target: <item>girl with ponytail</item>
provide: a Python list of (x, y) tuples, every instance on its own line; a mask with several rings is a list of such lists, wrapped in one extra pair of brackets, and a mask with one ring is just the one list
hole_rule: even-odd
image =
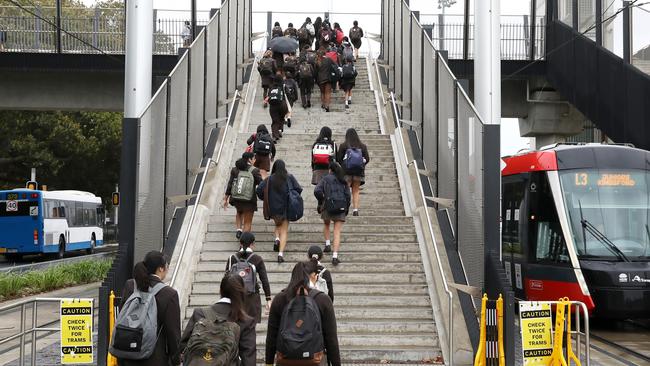
[[(165, 285), (155, 296), (157, 311), (158, 331), (159, 335), (153, 353), (148, 359), (140, 360), (119, 360), (121, 365), (125, 366), (136, 365), (154, 366), (163, 365), (180, 365), (180, 351), (179, 347), (180, 335), (180, 310), (178, 292), (170, 287)], [(155, 286), (163, 282), (168, 272), (168, 260), (164, 254), (158, 251), (151, 251), (145, 255), (144, 259), (135, 265), (133, 271), (133, 279), (127, 281), (122, 292), (122, 299), (121, 308), (136, 289), (142, 292), (148, 292)]]
[[(329, 165), (329, 174), (322, 178), (313, 193), (318, 201), (318, 208), (324, 224), (323, 231), (325, 242), (324, 252), (330, 252), (333, 248), (332, 263), (335, 266), (341, 262), (338, 256), (338, 252), (340, 245), (342, 228), (347, 216), (351, 202), (351, 193), (349, 188), (345, 179), (345, 173), (342, 167), (336, 162), (332, 161)], [(333, 244), (331, 246), (330, 237), (330, 227), (333, 222), (334, 237)]]
[(320, 261), (323, 256), (323, 251), (319, 246), (315, 245), (308, 248), (307, 256), (309, 260), (313, 262), (317, 265), (318, 271), (318, 277), (323, 279), (327, 285), (327, 293), (331, 300), (334, 301), (334, 295), (332, 277), (331, 273), (322, 265)]
[(255, 243), (255, 237), (253, 233), (249, 232), (243, 232), (240, 238), (240, 250), (228, 258), (226, 265), (226, 272), (234, 275), (240, 272), (236, 267), (250, 268), (252, 275), (258, 277), (259, 281), (254, 276), (255, 282), (255, 288), (250, 291), (245, 291), (244, 298), (244, 306), (246, 313), (256, 320), (256, 324), (261, 322), (261, 315), (260, 282), (265, 295), (266, 303), (265, 307), (268, 313), (271, 305), (271, 292), (267, 272), (264, 261), (261, 256), (254, 253)]

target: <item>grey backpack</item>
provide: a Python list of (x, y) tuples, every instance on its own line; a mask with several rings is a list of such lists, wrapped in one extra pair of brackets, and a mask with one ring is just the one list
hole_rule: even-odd
[(113, 332), (109, 352), (119, 359), (140, 360), (149, 358), (154, 351), (158, 336), (157, 304), (154, 296), (167, 285), (163, 283), (158, 283), (154, 286), (149, 288), (149, 292), (140, 292), (134, 284), (134, 293), (127, 299), (117, 318)]
[(231, 188), (231, 200), (239, 202), (248, 202), (252, 201), (255, 197), (255, 182), (253, 174), (251, 173), (250, 168), (246, 170), (240, 171), (237, 176), (233, 181)]
[(249, 262), (249, 257), (242, 259), (235, 255), (233, 255), (230, 260), (231, 261), (230, 270), (231, 275), (237, 275), (241, 277), (244, 283), (244, 287), (248, 294), (253, 294), (257, 292), (257, 271), (255, 265)]

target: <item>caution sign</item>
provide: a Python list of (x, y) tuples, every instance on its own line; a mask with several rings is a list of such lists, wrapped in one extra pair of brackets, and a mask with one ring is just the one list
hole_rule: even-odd
[(523, 366), (545, 366), (549, 364), (551, 354), (553, 349), (552, 340), (552, 327), (551, 306), (549, 303), (527, 302), (521, 301), (519, 307), (520, 321), (522, 336)]
[(61, 364), (93, 364), (93, 343), (92, 334), (93, 312), (93, 299), (62, 299), (60, 305), (61, 341)]

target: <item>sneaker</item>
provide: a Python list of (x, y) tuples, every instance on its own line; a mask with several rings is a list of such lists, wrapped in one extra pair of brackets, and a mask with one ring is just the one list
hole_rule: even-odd
[(356, 210), (353, 211), (353, 216), (359, 216), (359, 212)]
[(292, 124), (291, 118), (290, 117), (287, 121), (287, 127), (290, 128), (291, 128)]
[(324, 252), (328, 253), (331, 252), (331, 245), (325, 245), (323, 251)]
[(280, 239), (276, 239), (273, 246), (273, 251), (278, 252), (279, 252)]
[(345, 109), (349, 109), (350, 108), (348, 104), (346, 104), (345, 107)]
[(333, 258), (332, 260), (332, 264), (335, 266), (336, 266), (342, 262), (337, 258)]
[(350, 99), (348, 99), (348, 105), (352, 104), (352, 100)]
[(236, 234), (236, 238), (239, 239), (240, 239), (242, 235), (242, 231), (241, 229), (237, 229)]
[(284, 256), (278, 256), (277, 259), (278, 264), (284, 263), (285, 261), (283, 257)]
[(325, 109), (325, 112), (330, 112), (330, 108), (328, 107), (323, 108)]

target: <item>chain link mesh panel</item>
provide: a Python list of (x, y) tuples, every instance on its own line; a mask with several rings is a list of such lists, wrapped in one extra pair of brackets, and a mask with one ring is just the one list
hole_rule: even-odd
[[(187, 148), (187, 167), (190, 169), (197, 168), (200, 166), (204, 150), (204, 119), (205, 101), (204, 97), (205, 77), (205, 33), (201, 32), (196, 39), (189, 55), (189, 63), (190, 67), (189, 74), (188, 123), (187, 139), (188, 143)], [(194, 178), (194, 174), (187, 174), (187, 192), (191, 189)]]
[[(451, 73), (448, 69), (443, 59), (438, 59), (438, 103), (439, 107), (438, 140), (438, 196), (442, 198), (456, 200), (457, 198), (457, 185), (455, 153), (456, 149), (456, 135), (455, 126), (456, 122), (455, 93), (455, 81)], [(457, 233), (455, 208), (450, 208), (449, 212), (454, 233)]]
[[(204, 115), (205, 121), (217, 118), (217, 84), (219, 37), (219, 30), (217, 20), (218, 14), (215, 14), (215, 20), (211, 21), (205, 29), (206, 44), (205, 51), (205, 93), (204, 102), (205, 108)], [(203, 134), (205, 146), (209, 137), (211, 127), (205, 125)]]
[(401, 40), (400, 40), (402, 52), (401, 88), (400, 99), (405, 103), (401, 110), (401, 117), (408, 120), (412, 120), (411, 107), (411, 71), (413, 62), (411, 50), (411, 40), (412, 32), (411, 23), (412, 15), (408, 7), (405, 3), (402, 3), (402, 17)]
[[(411, 22), (411, 30), (410, 32), (412, 36), (411, 51), (412, 66), (410, 76), (411, 76), (409, 84), (410, 86), (411, 117), (410, 119), (416, 122), (423, 122), (423, 89), (424, 85), (423, 76), (423, 63), (427, 61), (422, 59), (423, 31), (418, 21), (414, 17)], [(417, 128), (416, 130), (421, 148), (423, 143), (422, 134), (422, 128)]]

